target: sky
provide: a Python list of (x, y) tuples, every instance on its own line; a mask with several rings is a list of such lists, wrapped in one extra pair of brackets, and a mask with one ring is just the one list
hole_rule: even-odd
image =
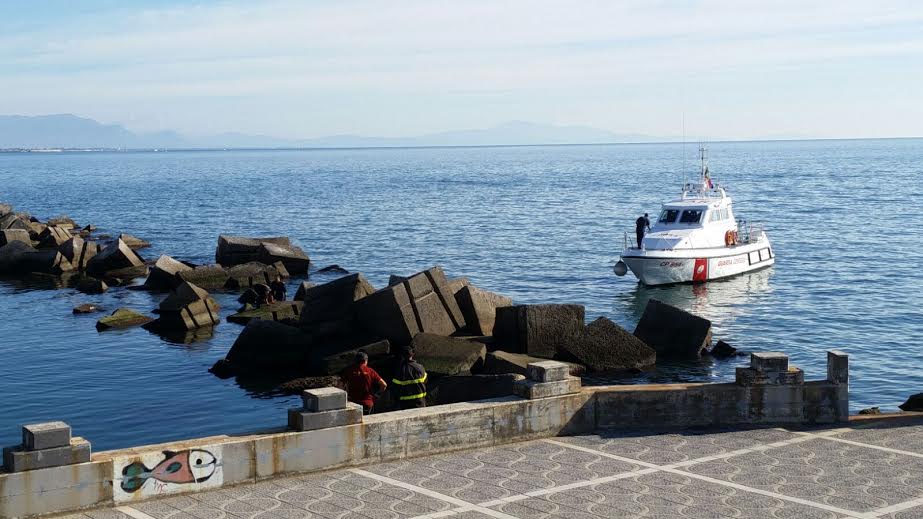
[(691, 137), (749, 139), (776, 137), (837, 138), (923, 136), (923, 6), (917, 1), (700, 1), (396, 0), (139, 1), (135, 0), (0, 0), (0, 114), (30, 115), (71, 113), (139, 131), (175, 130), (191, 136), (230, 132), (301, 138), (341, 134), (398, 137), (460, 129), (485, 128), (513, 120), (563, 125), (584, 125), (620, 133), (675, 136), (684, 132)]

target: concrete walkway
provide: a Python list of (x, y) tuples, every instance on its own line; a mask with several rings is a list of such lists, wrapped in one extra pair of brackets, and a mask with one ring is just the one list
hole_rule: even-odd
[(138, 503), (134, 505), (67, 515), (67, 519), (221, 519), (293, 519), (297, 518), (358, 519), (443, 517), (544, 519), (635, 518), (923, 518), (923, 418), (850, 423), (848, 427), (833, 429), (798, 429), (776, 428), (688, 431), (677, 433), (623, 432), (549, 439), (289, 478)]

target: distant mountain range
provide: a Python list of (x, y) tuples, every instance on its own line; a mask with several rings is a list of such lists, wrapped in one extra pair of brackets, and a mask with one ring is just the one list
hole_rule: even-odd
[(69, 114), (37, 116), (0, 115), (0, 149), (157, 149), (286, 148), (327, 148), (506, 145), (623, 143), (630, 142), (659, 142), (680, 140), (674, 137), (659, 137), (637, 134), (618, 134), (585, 126), (559, 126), (517, 121), (506, 123), (487, 129), (450, 131), (414, 137), (394, 138), (339, 135), (309, 139), (288, 139), (237, 133), (225, 133), (204, 137), (188, 137), (172, 131), (149, 133), (135, 133), (118, 124), (103, 124), (94, 120)]

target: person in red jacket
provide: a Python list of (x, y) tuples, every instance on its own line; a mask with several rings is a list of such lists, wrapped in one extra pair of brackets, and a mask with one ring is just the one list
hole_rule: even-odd
[(353, 364), (341, 373), (341, 378), (345, 385), (349, 401), (362, 405), (364, 414), (372, 414), (376, 395), (387, 388), (387, 384), (374, 369), (368, 366), (368, 355), (362, 351), (358, 351)]

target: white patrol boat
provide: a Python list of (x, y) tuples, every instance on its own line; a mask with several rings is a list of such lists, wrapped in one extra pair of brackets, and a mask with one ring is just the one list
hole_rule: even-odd
[(660, 215), (638, 247), (634, 236), (625, 235), (625, 248), (614, 268), (615, 275), (624, 276), (629, 269), (645, 285), (658, 285), (691, 282), (695, 283), (724, 278), (774, 265), (774, 254), (768, 237), (760, 224), (735, 219), (731, 198), (722, 187), (714, 185), (709, 176), (705, 147), (699, 149), (702, 164), (700, 182), (685, 183), (680, 199), (663, 204)]

